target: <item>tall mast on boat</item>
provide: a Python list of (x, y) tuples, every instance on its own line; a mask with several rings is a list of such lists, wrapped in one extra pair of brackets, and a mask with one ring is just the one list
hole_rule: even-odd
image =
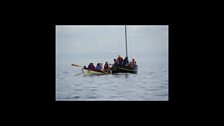
[(127, 46), (127, 35), (126, 28), (126, 24), (125, 27), (125, 39), (126, 51), (126, 57), (128, 57)]

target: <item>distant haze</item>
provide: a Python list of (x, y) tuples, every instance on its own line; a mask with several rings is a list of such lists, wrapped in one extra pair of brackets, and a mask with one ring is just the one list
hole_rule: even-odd
[[(118, 54), (125, 55), (125, 25), (56, 25), (56, 54), (69, 54), (90, 53), (114, 53)], [(127, 25), (128, 49), (128, 54), (141, 53), (159, 53), (168, 54), (168, 25)]]

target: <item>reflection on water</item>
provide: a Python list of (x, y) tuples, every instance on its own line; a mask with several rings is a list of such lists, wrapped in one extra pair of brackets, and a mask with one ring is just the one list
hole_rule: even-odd
[(129, 76), (129, 74), (125, 74), (125, 77), (128, 78)]
[(130, 74), (131, 73), (116, 73), (112, 75), (118, 78), (122, 78), (123, 77), (128, 78)]

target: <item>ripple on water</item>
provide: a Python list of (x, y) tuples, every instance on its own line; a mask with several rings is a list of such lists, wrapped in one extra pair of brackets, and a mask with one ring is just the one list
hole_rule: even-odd
[(87, 99), (97, 99), (99, 97), (93, 96), (86, 96)]
[(94, 88), (89, 90), (91, 92), (95, 92), (97, 90)]
[(78, 91), (83, 91), (83, 89), (75, 89), (72, 91), (77, 91), (80, 92)]
[(164, 94), (156, 94), (156, 96), (168, 96), (168, 94), (166, 93), (162, 93)]
[(82, 97), (79, 96), (74, 96), (71, 98), (78, 99)]
[(63, 74), (68, 74), (70, 72), (64, 71)]

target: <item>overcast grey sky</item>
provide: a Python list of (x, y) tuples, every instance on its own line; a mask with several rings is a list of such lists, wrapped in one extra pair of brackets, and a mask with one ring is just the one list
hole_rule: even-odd
[[(88, 53), (112, 53), (125, 54), (125, 25), (56, 25), (56, 54), (67, 54)], [(157, 52), (168, 53), (168, 25), (127, 25), (128, 49), (128, 53), (150, 53)]]

